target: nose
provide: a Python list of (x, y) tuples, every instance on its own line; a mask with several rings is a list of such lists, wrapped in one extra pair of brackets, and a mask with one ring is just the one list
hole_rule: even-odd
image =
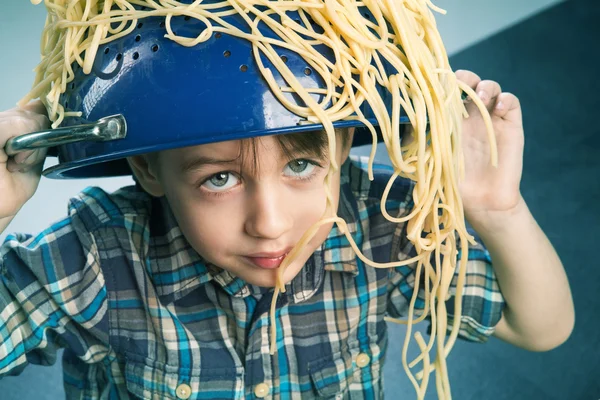
[(264, 239), (275, 239), (279, 238), (291, 229), (293, 225), (292, 205), (285, 199), (285, 195), (279, 191), (274, 187), (258, 184), (251, 192), (246, 203), (248, 209), (245, 224), (245, 230), (251, 236)]

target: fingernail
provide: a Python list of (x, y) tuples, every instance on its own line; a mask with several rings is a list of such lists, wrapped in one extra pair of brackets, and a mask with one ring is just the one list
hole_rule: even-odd
[(496, 104), (496, 109), (499, 110), (501, 110), (505, 108), (504, 102), (500, 101)]

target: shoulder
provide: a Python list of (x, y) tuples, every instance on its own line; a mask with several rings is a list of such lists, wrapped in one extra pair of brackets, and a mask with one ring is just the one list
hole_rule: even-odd
[(98, 187), (89, 187), (85, 189), (76, 196), (70, 199), (68, 209), (69, 216), (74, 223), (76, 221), (82, 224), (87, 231), (92, 231), (110, 222), (114, 223), (130, 217), (149, 217), (150, 213), (151, 197), (141, 189), (135, 186), (126, 186), (112, 193), (107, 192), (103, 189)]
[[(106, 254), (100, 254), (100, 248), (118, 242), (121, 236), (129, 238), (148, 222), (147, 218), (138, 219), (129, 217), (148, 214), (150, 200), (149, 196), (140, 190), (133, 187), (125, 187), (113, 193), (109, 193), (99, 187), (88, 187), (69, 201), (68, 216), (52, 224), (47, 228), (35, 235), (21, 234), (9, 234), (0, 248), (0, 275), (11, 278), (13, 287), (24, 288), (33, 283), (44, 285), (59, 284), (56, 294), (60, 297), (62, 292), (60, 282), (68, 282), (71, 293), (76, 293), (76, 289), (88, 293), (89, 279), (95, 281), (94, 287), (99, 291), (103, 285), (103, 260)], [(98, 230), (106, 226), (112, 229)]]
[(346, 220), (350, 227), (357, 230), (357, 237), (362, 241), (360, 245), (369, 258), (378, 263), (386, 263), (393, 259), (394, 250), (400, 246), (406, 222), (395, 223), (394, 219), (406, 216), (412, 209), (414, 205), (412, 196), (414, 184), (411, 180), (397, 176), (391, 166), (382, 164), (372, 164), (372, 180), (369, 176), (369, 163), (367, 157), (358, 157), (352, 156), (343, 166), (341, 177), (339, 216)]
[[(68, 207), (68, 215), (52, 224), (42, 231), (34, 235), (19, 233), (9, 234), (0, 248), (0, 267), (5, 269), (12, 265), (18, 269), (27, 266), (33, 270), (45, 271), (43, 275), (56, 278), (78, 272), (97, 251), (95, 231), (106, 224), (120, 225), (129, 230), (134, 229), (132, 224), (125, 221), (125, 216), (148, 214), (150, 200), (148, 195), (140, 190), (133, 187), (125, 187), (113, 193), (109, 193), (99, 187), (89, 187), (70, 199)], [(63, 271), (59, 274), (52, 271), (59, 267)], [(143, 218), (143, 222), (137, 221), (138, 225), (147, 222), (147, 218)]]
[[(351, 155), (342, 168), (342, 184), (347, 183), (351, 191), (355, 198), (360, 201), (376, 200), (379, 201), (385, 196), (387, 197), (386, 202), (400, 203), (412, 203), (412, 193), (414, 186), (414, 182), (406, 178), (400, 177), (394, 174), (394, 169), (389, 165), (378, 163), (373, 163), (372, 169), (373, 175), (373, 179), (369, 180), (369, 161), (368, 157)], [(386, 191), (391, 179), (393, 179), (390, 188)]]

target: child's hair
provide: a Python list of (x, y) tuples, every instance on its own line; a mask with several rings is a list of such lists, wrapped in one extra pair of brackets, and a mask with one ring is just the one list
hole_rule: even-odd
[[(275, 135), (274, 136), (282, 152), (287, 159), (291, 160), (295, 154), (304, 154), (321, 159), (326, 159), (329, 155), (327, 134), (323, 131), (311, 131), (307, 132)], [(254, 170), (257, 169), (258, 164), (256, 148), (258, 144), (258, 138), (253, 138), (242, 139), (241, 154), (242, 159), (251, 155)], [(346, 149), (350, 144), (350, 136), (347, 129), (335, 129), (336, 136), (341, 138), (342, 150)]]
[[(311, 131), (307, 132), (273, 135), (277, 143), (285, 158), (291, 160), (298, 154), (303, 154), (323, 160), (329, 158), (328, 143), (328, 139), (325, 131)], [(252, 163), (252, 172), (258, 170), (258, 162), (256, 149), (259, 144), (260, 137), (252, 137), (239, 140), (241, 143), (239, 156), (243, 164), (245, 159), (249, 157)], [(351, 143), (351, 136), (349, 133), (349, 128), (335, 129), (336, 137), (339, 137), (342, 145), (341, 151), (347, 150)], [(160, 159), (160, 152), (147, 154), (151, 163), (157, 163)], [(138, 181), (134, 173), (133, 178), (136, 182)]]

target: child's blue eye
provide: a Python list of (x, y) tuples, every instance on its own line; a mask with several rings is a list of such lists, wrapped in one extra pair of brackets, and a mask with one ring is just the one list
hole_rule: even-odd
[(202, 186), (211, 191), (224, 191), (238, 184), (239, 179), (229, 172), (219, 172), (209, 178), (203, 182)]
[(309, 176), (314, 170), (317, 165), (309, 160), (303, 159), (298, 159), (290, 161), (285, 167), (286, 175), (291, 176), (299, 177), (301, 178)]

